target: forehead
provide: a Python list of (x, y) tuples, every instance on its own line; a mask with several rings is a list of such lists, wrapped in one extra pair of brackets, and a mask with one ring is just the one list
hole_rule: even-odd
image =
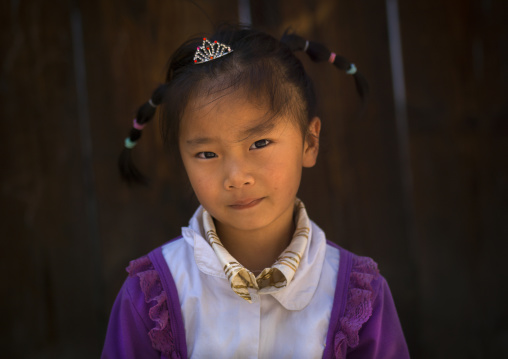
[(191, 99), (182, 117), (179, 136), (180, 142), (198, 139), (204, 139), (219, 136), (223, 138), (228, 138), (232, 141), (241, 141), (255, 135), (265, 133), (275, 128), (277, 124), (286, 120), (285, 116), (277, 116), (273, 114), (267, 102), (261, 99), (255, 97), (249, 96), (242, 91), (237, 91), (230, 93), (218, 93), (211, 95), (197, 95)]

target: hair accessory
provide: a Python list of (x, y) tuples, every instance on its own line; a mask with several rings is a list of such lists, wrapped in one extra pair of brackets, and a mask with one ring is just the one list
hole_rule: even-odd
[(213, 43), (206, 38), (203, 38), (203, 42), (200, 48), (198, 46), (194, 56), (194, 63), (198, 64), (210, 61), (219, 58), (228, 54), (234, 51), (227, 45), (220, 43), (215, 40)]
[(129, 149), (131, 149), (135, 147), (136, 143), (137, 142), (133, 141), (128, 137), (127, 137), (124, 142), (125, 147)]
[(309, 46), (309, 42), (307, 39), (303, 50), (305, 52), (306, 52)]
[(328, 61), (333, 64), (335, 60), (336, 56), (337, 55), (333, 52), (331, 52), (330, 56)]
[(155, 105), (151, 98), (148, 100), (148, 102), (150, 105), (151, 106), (154, 108), (158, 107), (157, 106), (156, 103)]
[(134, 128), (140, 131), (143, 130), (146, 125), (146, 123), (142, 124), (140, 124), (138, 123), (136, 117), (133, 121), (133, 128)]
[(350, 75), (354, 75), (357, 71), (357, 70), (356, 66), (352, 63), (351, 62), (349, 69), (345, 72)]

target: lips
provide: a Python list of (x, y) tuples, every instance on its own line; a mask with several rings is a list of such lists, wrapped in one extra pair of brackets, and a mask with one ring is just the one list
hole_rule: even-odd
[(260, 198), (256, 198), (244, 199), (237, 201), (230, 205), (229, 206), (234, 209), (244, 209), (251, 208), (255, 206), (261, 202), (264, 198), (264, 197)]

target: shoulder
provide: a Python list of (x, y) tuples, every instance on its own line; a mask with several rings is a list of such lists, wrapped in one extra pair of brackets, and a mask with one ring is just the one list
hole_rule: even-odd
[(164, 291), (163, 285), (167, 279), (168, 275), (171, 278), (171, 274), (165, 260), (164, 252), (177, 251), (184, 241), (182, 236), (179, 236), (154, 249), (149, 253), (131, 261), (126, 269), (128, 273), (128, 277), (125, 283), (126, 289), (132, 295), (138, 296), (142, 293), (146, 302), (154, 301), (158, 300), (157, 296)]
[[(167, 296), (166, 284), (167, 276), (172, 277), (166, 264), (162, 253), (164, 249), (172, 244), (180, 242), (183, 237), (179, 236), (156, 248), (147, 254), (140, 257), (129, 262), (129, 264), (126, 269), (128, 276), (124, 284), (124, 290), (130, 299), (141, 312), (148, 313), (154, 305), (158, 306), (166, 302)], [(155, 316), (150, 315), (151, 321), (158, 321)]]
[(359, 286), (371, 289), (370, 285), (375, 285), (377, 288), (377, 282), (383, 279), (382, 278), (379, 272), (378, 265), (372, 258), (364, 256), (360, 256), (353, 253), (328, 240), (327, 241), (327, 251), (339, 256), (340, 259), (338, 272), (340, 277), (338, 280), (344, 280), (348, 282), (349, 287)]
[[(407, 348), (402, 331), (388, 285), (384, 277), (380, 275), (377, 263), (371, 258), (357, 255), (329, 241), (329, 246), (336, 248), (340, 254), (340, 259), (335, 300), (336, 312), (333, 345), (335, 349), (335, 358), (345, 358), (347, 352), (349, 357), (362, 358), (366, 357), (379, 358), (408, 358)], [(377, 354), (379, 348), (383, 349), (385, 356)]]
[(183, 237), (179, 236), (174, 238), (162, 245), (154, 249), (148, 253), (142, 256), (130, 261), (128, 266), (126, 268), (130, 278), (142, 277), (154, 270), (159, 270), (160, 261), (163, 259), (163, 251), (170, 250), (176, 247), (184, 241), (182, 241)]
[(163, 245), (157, 248), (150, 253), (152, 257), (160, 255), (165, 258), (167, 262), (171, 260), (181, 259), (193, 251), (194, 244), (194, 240), (193, 236), (184, 231), (181, 235), (167, 242)]
[(170, 323), (171, 320), (175, 320), (175, 313), (167, 313), (171, 310), (168, 301), (173, 301), (179, 299), (176, 295), (176, 289), (170, 272), (166, 264), (162, 252), (167, 246), (180, 241), (183, 237), (177, 237), (147, 254), (130, 262), (129, 266), (126, 269), (129, 275), (124, 285), (126, 291), (131, 299), (135, 304), (138, 314), (144, 318), (145, 323), (150, 322), (148, 336), (151, 341), (153, 348), (167, 355), (175, 351), (179, 343), (175, 342), (175, 340)]
[(351, 293), (358, 289), (369, 293), (373, 300), (374, 299), (384, 279), (380, 274), (377, 263), (372, 258), (364, 256), (357, 255), (328, 240), (327, 243), (327, 250), (339, 256), (339, 264), (337, 282), (337, 292), (341, 292), (342, 296), (347, 296), (349, 301)]
[[(143, 308), (142, 312), (148, 313), (148, 309), (152, 306), (152, 301), (158, 302), (163, 291), (160, 276), (160, 274), (154, 266), (154, 262), (151, 257), (151, 254), (160, 251), (160, 247), (159, 247), (148, 254), (131, 261), (126, 269), (128, 276), (124, 284), (127, 295), (135, 302), (139, 304), (135, 307)], [(155, 318), (149, 318), (153, 320)]]

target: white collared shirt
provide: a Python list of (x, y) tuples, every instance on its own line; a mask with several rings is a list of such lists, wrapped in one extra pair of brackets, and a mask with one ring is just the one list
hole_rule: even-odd
[(190, 358), (321, 358), (325, 344), (329, 321), (333, 303), (339, 260), (339, 250), (327, 244), (323, 231), (311, 221), (309, 240), (299, 266), (290, 284), (278, 291), (271, 293), (251, 292), (251, 304), (232, 291), (222, 265), (205, 237), (202, 220), (203, 208), (199, 207), (187, 227), (182, 228), (183, 238), (166, 244), (163, 248), (163, 254), (173, 276), (178, 292), (184, 323), (188, 353)]

